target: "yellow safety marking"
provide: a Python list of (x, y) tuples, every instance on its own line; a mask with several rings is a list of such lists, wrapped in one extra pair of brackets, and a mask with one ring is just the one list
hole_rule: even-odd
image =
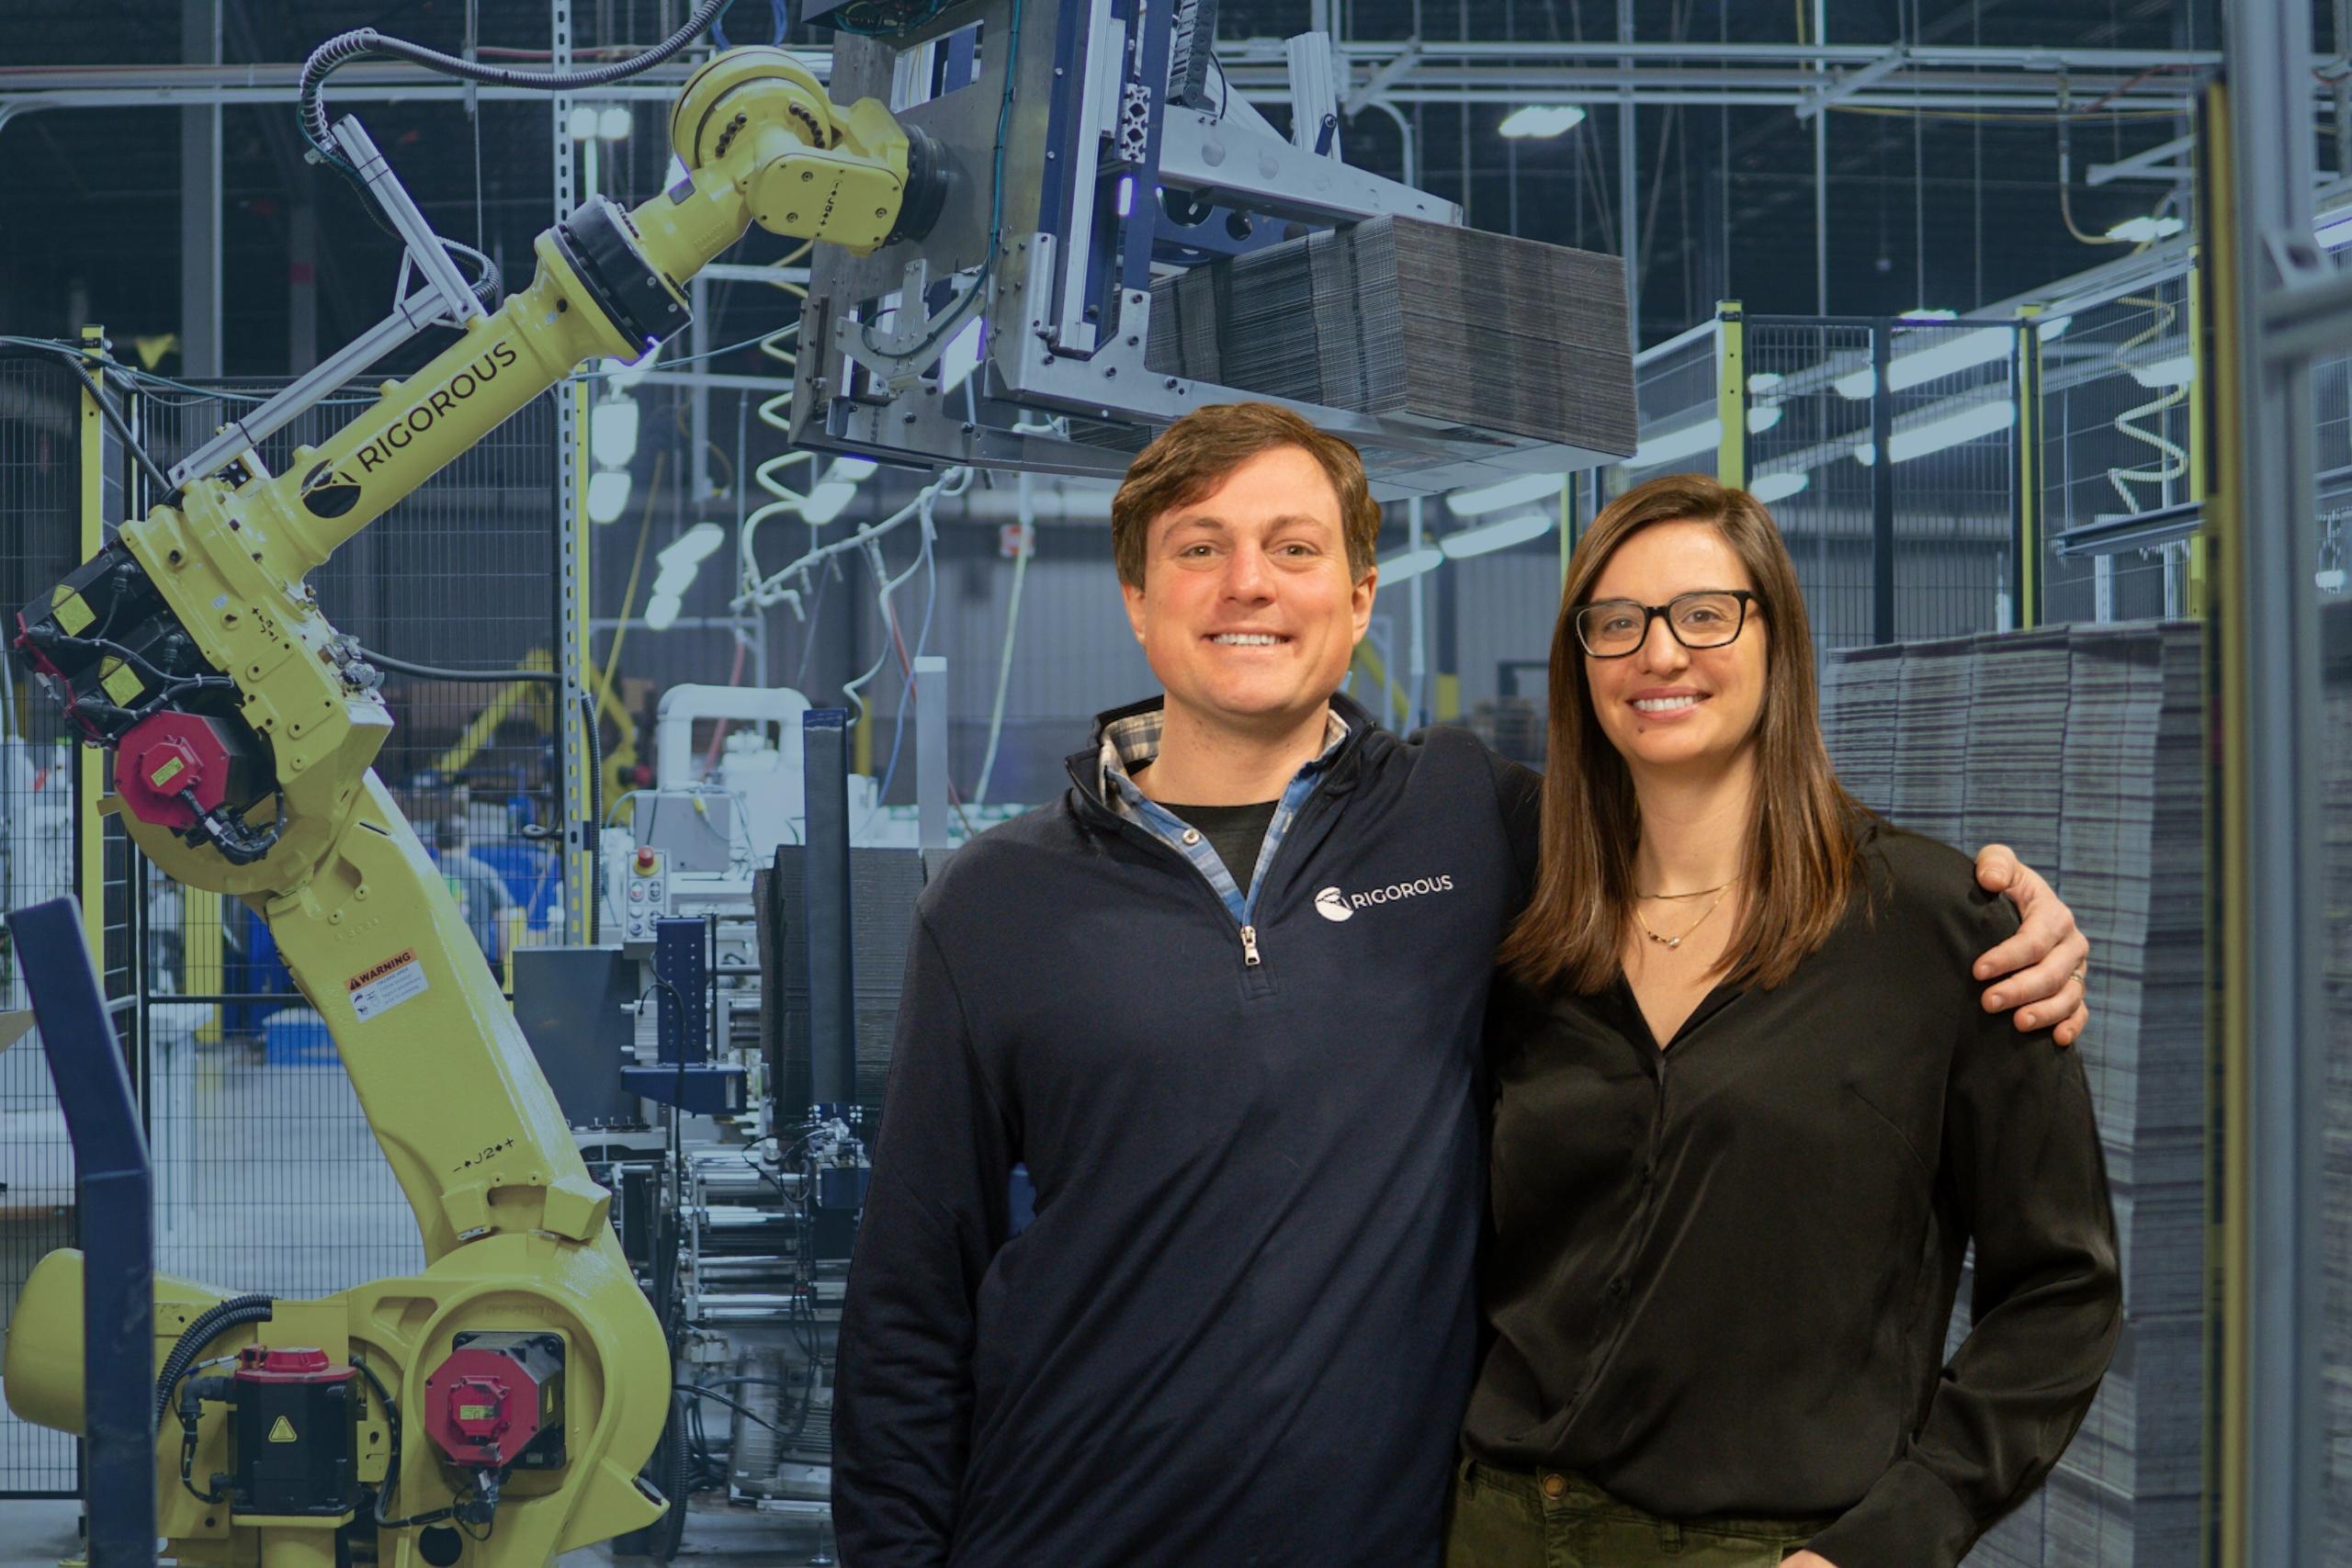
[(152, 786), (159, 790), (166, 787), (174, 778), (186, 770), (186, 762), (180, 758), (172, 758), (152, 774), (150, 782)]
[(267, 1441), (273, 1444), (290, 1444), (298, 1441), (297, 1434), (287, 1416), (281, 1415), (277, 1419), (267, 1433)]
[(118, 703), (126, 705), (134, 701), (142, 694), (143, 686), (136, 672), (119, 659), (109, 658), (102, 663), (100, 670), (100, 683), (105, 692)]
[(69, 588), (60, 585), (53, 593), (53, 612), (56, 619), (68, 634), (77, 636), (96, 620), (95, 614), (78, 593)]

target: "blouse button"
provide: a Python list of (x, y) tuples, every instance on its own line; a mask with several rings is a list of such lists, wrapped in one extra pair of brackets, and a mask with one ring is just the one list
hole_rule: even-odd
[(1557, 1473), (1547, 1473), (1543, 1477), (1541, 1486), (1546, 1497), (1556, 1501), (1564, 1495), (1566, 1490), (1566, 1483), (1565, 1477)]
[(1182, 835), (1182, 840), (1186, 846), (1196, 845), (1200, 840), (1201, 835), (1197, 829), (1187, 829)]

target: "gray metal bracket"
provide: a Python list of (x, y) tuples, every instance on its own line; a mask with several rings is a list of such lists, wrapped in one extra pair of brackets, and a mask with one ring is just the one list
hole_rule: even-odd
[[(175, 488), (209, 476), (278, 432), (397, 346), (430, 328), (444, 325), (462, 327), (485, 315), (482, 304), (356, 116), (345, 116), (332, 126), (331, 133), (406, 244), (390, 314), (244, 416), (223, 426), (220, 433), (168, 471)], [(422, 277), (422, 287), (409, 288), (412, 272)]]

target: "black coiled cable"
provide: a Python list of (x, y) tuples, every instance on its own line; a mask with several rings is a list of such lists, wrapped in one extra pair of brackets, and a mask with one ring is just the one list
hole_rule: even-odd
[(154, 1421), (159, 1435), (164, 1428), (174, 1388), (213, 1340), (228, 1328), (247, 1323), (267, 1321), (274, 1316), (274, 1298), (265, 1294), (249, 1294), (221, 1302), (198, 1315), (181, 1334), (157, 1376), (154, 1397)]
[(331, 144), (322, 91), (324, 78), (340, 66), (370, 54), (391, 55), (444, 73), (486, 84), (560, 93), (606, 85), (656, 66), (683, 50), (716, 18), (728, 0), (702, 0), (674, 33), (640, 54), (597, 67), (564, 73), (530, 72), (482, 64), (364, 28), (339, 34), (319, 45), (306, 60), (300, 76), (300, 122), (305, 138), (322, 158), (349, 173), (349, 166)]

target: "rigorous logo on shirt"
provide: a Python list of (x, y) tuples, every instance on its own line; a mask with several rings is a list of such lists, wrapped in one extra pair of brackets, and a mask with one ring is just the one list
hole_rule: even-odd
[(1327, 919), (1339, 922), (1350, 919), (1357, 910), (1418, 897), (1454, 890), (1454, 882), (1450, 874), (1442, 874), (1351, 894), (1334, 886), (1317, 891), (1314, 902), (1317, 912)]

